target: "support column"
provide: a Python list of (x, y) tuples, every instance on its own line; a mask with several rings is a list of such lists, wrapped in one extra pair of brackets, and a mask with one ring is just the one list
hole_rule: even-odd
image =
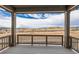
[(11, 34), (11, 45), (9, 46), (15, 46), (16, 44), (16, 13), (14, 12), (12, 12), (12, 21), (11, 25), (12, 23)]
[(64, 44), (65, 42), (64, 46), (67, 48), (70, 48), (70, 12), (69, 11), (65, 11), (65, 22), (64, 35), (64, 41), (65, 39)]

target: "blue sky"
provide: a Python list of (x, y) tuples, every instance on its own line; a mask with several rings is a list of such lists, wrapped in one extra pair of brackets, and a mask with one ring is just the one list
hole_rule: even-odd
[[(64, 25), (64, 13), (44, 13), (46, 14), (42, 13), (38, 13), (40, 14), (17, 14), (16, 18), (17, 20), (16, 19), (17, 23), (16, 21), (17, 25), (16, 27), (19, 28), (41, 28), (54, 27), (56, 26), (57, 28), (58, 26), (63, 27)], [(11, 14), (3, 9), (1, 7), (0, 9), (0, 27), (11, 27)], [(71, 18), (70, 16), (71, 20), (71, 26), (79, 26), (79, 10), (76, 10), (71, 12)]]

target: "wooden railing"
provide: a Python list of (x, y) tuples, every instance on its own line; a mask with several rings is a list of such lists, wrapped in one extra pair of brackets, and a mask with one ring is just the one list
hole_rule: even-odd
[[(32, 35), (22, 34), (18, 34), (17, 37), (16, 43), (19, 44), (32, 44), (30, 45), (37, 44), (45, 44), (46, 46), (49, 45), (63, 45), (63, 40), (64, 42), (63, 35)], [(0, 50), (5, 49), (3, 48), (9, 47), (11, 36), (9, 35), (7, 36), (0, 37)], [(74, 37), (70, 37), (70, 45), (72, 48), (73, 49), (78, 52), (79, 52), (79, 38)]]
[[(57, 45), (63, 45), (63, 35), (32, 35), (22, 34), (18, 34), (17, 37), (16, 43), (19, 44), (32, 44), (30, 45), (37, 44), (45, 44), (47, 47), (48, 44)], [(0, 37), (0, 50), (4, 49), (5, 48), (10, 46), (11, 42), (10, 43), (11, 39), (11, 35), (7, 35), (7, 36)]]
[(17, 37), (17, 44), (32, 44), (30, 45), (37, 44), (46, 44), (47, 47), (48, 44), (57, 45), (63, 45), (63, 35), (32, 35), (22, 34), (18, 34)]
[(78, 52), (79, 52), (79, 38), (73, 37), (69, 37), (71, 38), (71, 42), (72, 48), (73, 49)]
[(9, 35), (7, 36), (0, 37), (0, 50), (1, 50), (9, 46), (10, 35), (9, 37)]

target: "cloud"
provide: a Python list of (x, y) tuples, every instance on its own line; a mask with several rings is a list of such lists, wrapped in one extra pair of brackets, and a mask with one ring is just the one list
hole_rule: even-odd
[(10, 13), (9, 12), (5, 12), (7, 11), (1, 8), (0, 9), (0, 27), (11, 27), (11, 20)]
[(70, 25), (73, 26), (78, 26), (79, 28), (79, 10), (74, 10), (76, 11), (72, 11), (70, 15)]
[[(61, 23), (64, 24), (64, 19), (63, 21), (64, 17), (64, 14), (59, 14), (61, 15), (51, 15), (46, 19), (38, 19), (40, 20), (34, 19), (27, 19), (23, 18), (25, 19), (17, 17), (17, 27), (21, 27), (19, 26), (23, 27), (36, 28), (46, 27), (59, 26), (59, 24), (61, 24)], [(61, 27), (62, 26), (64, 25), (61, 25)]]
[[(30, 19), (16, 16), (18, 17), (16, 17), (16, 21), (17, 25), (16, 23), (17, 26), (15, 27), (20, 28), (38, 28), (47, 27), (60, 26), (64, 26), (64, 13), (60, 13), (62, 14), (45, 14), (45, 17), (48, 17), (44, 19), (40, 18), (40, 16), (41, 18), (41, 14), (27, 14), (29, 15), (25, 14), (23, 15), (27, 17), (29, 16), (27, 15), (37, 18), (38, 18), (40, 19), (36, 19), (32, 18)], [(0, 16), (0, 27), (11, 27), (11, 16), (9, 16), (9, 17), (4, 15), (0, 12), (1, 13)], [(79, 26), (79, 10), (74, 10), (76, 11), (72, 11), (70, 15), (71, 17), (70, 16), (71, 21), (70, 19), (71, 23), (71, 26)], [(3, 13), (4, 13), (4, 12), (3, 11)], [(6, 13), (6, 15), (7, 15), (7, 14)]]
[(8, 20), (6, 20), (0, 19), (0, 27), (10, 27), (11, 29), (11, 19), (9, 17)]

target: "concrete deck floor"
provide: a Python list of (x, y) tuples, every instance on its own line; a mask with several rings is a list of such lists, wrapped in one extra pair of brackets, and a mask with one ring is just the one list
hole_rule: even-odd
[(46, 46), (48, 47), (44, 46), (33, 46), (29, 45), (31, 46), (27, 45), (16, 45), (15, 47), (11, 47), (1, 52), (0, 54), (74, 54), (76, 53), (71, 50), (72, 49), (67, 49), (61, 46)]

